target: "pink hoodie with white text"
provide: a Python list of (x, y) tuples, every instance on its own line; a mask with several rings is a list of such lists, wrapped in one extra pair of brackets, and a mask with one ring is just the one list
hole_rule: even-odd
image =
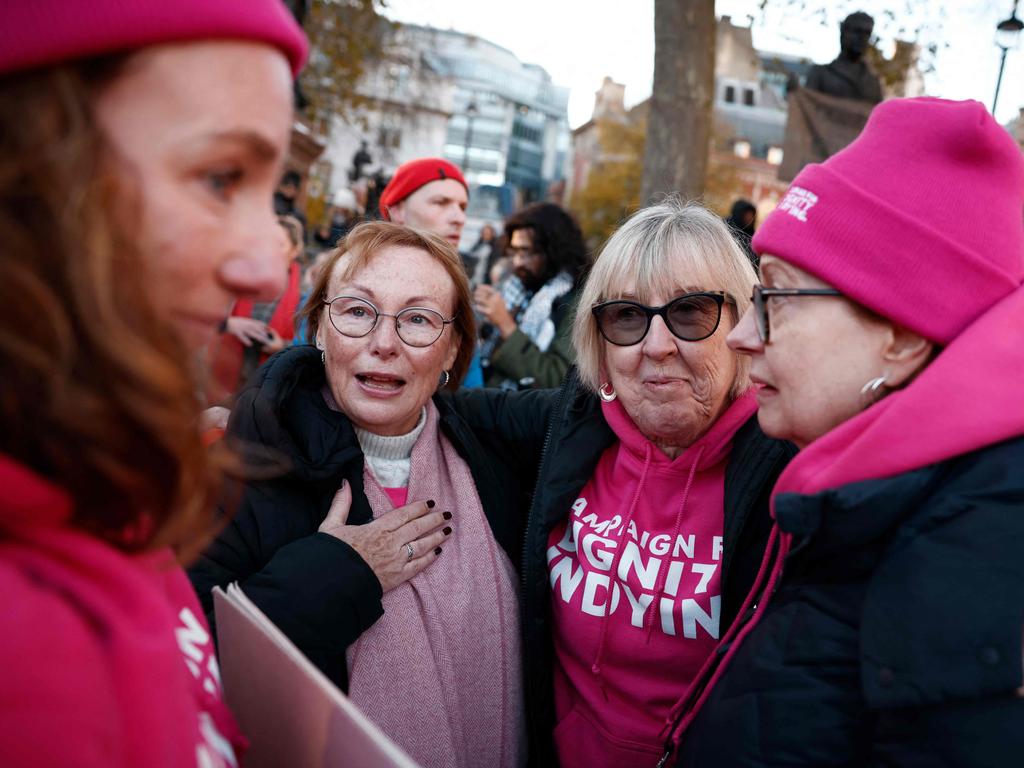
[(602, 404), (604, 416), (620, 440), (604, 452), (590, 481), (584, 486), (567, 517), (550, 534), (547, 558), (552, 591), (556, 724), (554, 739), (561, 766), (617, 766), (656, 762), (662, 756), (666, 717), (714, 648), (719, 637), (724, 514), (724, 475), (734, 435), (756, 410), (753, 394), (747, 393), (731, 405), (704, 436), (672, 460), (640, 433), (618, 401)]

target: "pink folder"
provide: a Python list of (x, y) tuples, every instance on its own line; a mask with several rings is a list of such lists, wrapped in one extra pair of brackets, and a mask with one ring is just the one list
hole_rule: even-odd
[(225, 592), (216, 587), (214, 594), (220, 662), (225, 698), (251, 745), (244, 759), (245, 768), (334, 768), (419, 768), (417, 764), (361, 713), (351, 700), (310, 663), (282, 632), (247, 598), (236, 584), (231, 584)]

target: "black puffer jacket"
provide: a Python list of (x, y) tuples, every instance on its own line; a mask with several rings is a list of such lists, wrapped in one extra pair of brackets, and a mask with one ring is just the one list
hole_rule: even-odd
[[(246, 594), (313, 662), (343, 689), (347, 689), (346, 648), (383, 614), (381, 585), (373, 572), (351, 547), (333, 536), (317, 531), (343, 478), (352, 484), (353, 500), (348, 523), (364, 524), (373, 518), (363, 490), (364, 458), (348, 418), (328, 407), (321, 394), (325, 381), (319, 352), (309, 345), (283, 351), (267, 362), (239, 397), (229, 422), (228, 439), (249, 444), (248, 453), (283, 457), (289, 468), (272, 479), (249, 484), (231, 521), (188, 573), (213, 627), (212, 588), (238, 581)], [(527, 494), (492, 441), (478, 440), (444, 401), (435, 397), (442, 431), (469, 466), (493, 534), (514, 564), (518, 562)]]
[[(494, 390), (463, 390), (453, 396), (444, 396), (483, 440), (503, 442), (510, 465), (531, 487), (536, 484), (527, 524), (522, 569), (522, 607), (525, 692), (531, 765), (540, 766), (557, 765), (551, 734), (555, 725), (553, 690), (553, 656), (549, 580), (545, 554), (551, 529), (568, 515), (572, 504), (593, 473), (604, 450), (617, 439), (603, 418), (598, 398), (583, 388), (573, 368), (560, 390), (501, 392)], [(754, 417), (738, 431), (726, 470), (721, 631), (730, 626), (756, 575), (771, 526), (767, 503), (775, 480), (796, 450), (791, 444), (770, 439), (761, 432)]]
[(1024, 700), (1021, 696), (1024, 623), (1024, 439), (1017, 439), (891, 478), (862, 481), (813, 495), (783, 494), (775, 501), (779, 527), (795, 536), (782, 581), (759, 624), (745, 640), (683, 740), (679, 764), (698, 767), (763, 766), (1024, 766)]

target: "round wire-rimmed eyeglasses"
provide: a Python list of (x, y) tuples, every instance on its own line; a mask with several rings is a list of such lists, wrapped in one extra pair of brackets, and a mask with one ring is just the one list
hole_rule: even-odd
[(788, 297), (811, 296), (842, 296), (841, 292), (835, 289), (826, 288), (804, 289), (766, 288), (760, 285), (755, 285), (751, 299), (754, 313), (755, 323), (759, 336), (763, 344), (768, 344), (770, 340), (770, 321), (768, 307), (768, 299), (774, 296)]
[(604, 339), (617, 346), (631, 346), (639, 343), (647, 336), (654, 316), (660, 316), (672, 334), (683, 341), (700, 341), (708, 338), (715, 333), (720, 323), (723, 303), (736, 304), (735, 299), (726, 293), (717, 290), (684, 294), (659, 307), (653, 307), (629, 300), (614, 300), (601, 303), (591, 308), (598, 329)]
[(456, 316), (445, 319), (442, 314), (433, 309), (422, 307), (408, 307), (395, 314), (384, 313), (368, 300), (353, 296), (341, 295), (322, 303), (328, 307), (328, 315), (333, 328), (343, 335), (352, 338), (361, 338), (371, 333), (375, 328), (380, 317), (389, 317), (394, 318), (397, 335), (407, 345), (420, 348), (430, 346), (442, 336), (445, 327), (453, 322)]

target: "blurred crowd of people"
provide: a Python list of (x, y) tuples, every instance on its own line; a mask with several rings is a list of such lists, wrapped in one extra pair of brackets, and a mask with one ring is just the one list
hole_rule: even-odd
[[(462, 385), (468, 387), (491, 386), (509, 389), (556, 387), (575, 360), (570, 335), (582, 279), (591, 258), (574, 215), (553, 202), (528, 205), (501, 223), (485, 223), (476, 242), (459, 253), (474, 296), (474, 308), (479, 326), (477, 350)], [(274, 207), (288, 242), (281, 241), (288, 265), (286, 291), (266, 305), (239, 301), (224, 324), (222, 337), (209, 351), (210, 378), (207, 393), (211, 404), (228, 403), (261, 363), (288, 344), (310, 344), (299, 314), (323, 263), (354, 226), (363, 221), (387, 220), (435, 233), (459, 248), (462, 242), (470, 191), (459, 167), (441, 158), (420, 158), (400, 166), (382, 188), (377, 212), (360, 208), (356, 194), (347, 187), (335, 193), (317, 225), (310, 232), (299, 204), (303, 179), (295, 170), (285, 171), (274, 195)], [(750, 243), (756, 230), (757, 207), (743, 199), (737, 200), (725, 222), (756, 268), (758, 262)]]
[[(479, 326), (477, 347), (463, 386), (493, 386), (511, 389), (558, 386), (574, 359), (570, 336), (581, 280), (590, 259), (579, 226), (569, 212), (554, 203), (537, 203), (521, 209), (502, 224), (485, 224), (476, 243), (459, 255), (474, 295), (474, 308)], [(208, 394), (211, 404), (228, 403), (261, 363), (288, 344), (310, 343), (298, 313), (315, 282), (321, 265), (361, 220), (388, 220), (437, 234), (458, 249), (466, 222), (469, 188), (459, 167), (441, 158), (421, 158), (399, 167), (382, 190), (378, 211), (360, 214), (351, 189), (338, 192), (311, 236), (306, 232), (306, 218), (298, 208), (302, 178), (295, 170), (284, 173), (274, 196), (274, 207), (283, 231), (282, 248), (288, 265), (286, 290), (272, 303), (238, 302), (224, 325), (222, 337), (209, 350), (210, 377)]]

